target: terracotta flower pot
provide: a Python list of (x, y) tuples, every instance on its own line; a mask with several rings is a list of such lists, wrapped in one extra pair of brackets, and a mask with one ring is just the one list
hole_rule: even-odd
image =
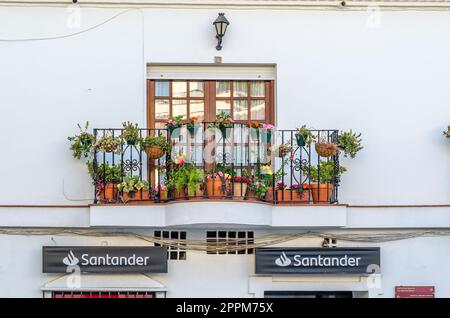
[(312, 184), (309, 186), (313, 199), (314, 203), (329, 203), (332, 194), (334, 189), (334, 185), (332, 184)]
[(305, 189), (302, 191), (301, 192), (297, 190), (293, 189), (292, 188), (292, 193), (293, 201), (300, 201), (301, 203), (308, 204), (310, 200), (310, 193), (309, 189)]
[(246, 192), (245, 197), (244, 199), (247, 200), (253, 200), (257, 197), (256, 196), (255, 192), (248, 187)]
[[(126, 192), (122, 193), (122, 198), (124, 201), (135, 200), (145, 200), (149, 199), (149, 191), (147, 190), (140, 190), (138, 191), (130, 192)], [(141, 197), (141, 193), (142, 191), (142, 195)]]
[(160, 200), (163, 200), (164, 201), (168, 199), (168, 193), (167, 189), (165, 190), (160, 190)]
[(265, 196), (265, 200), (268, 201), (273, 201), (274, 199), (274, 192), (273, 187), (269, 187)]
[(104, 200), (112, 200), (116, 198), (118, 190), (117, 189), (117, 183), (107, 183), (104, 189), (100, 189), (98, 192), (98, 195), (99, 199)]
[(184, 188), (182, 189), (175, 189), (174, 194), (175, 194), (175, 198), (178, 199), (187, 199), (187, 195), (185, 190)]
[(238, 199), (243, 200), (246, 194), (248, 185), (244, 182), (235, 182), (237, 183), (233, 183), (233, 193), (235, 198)]
[(227, 193), (224, 193), (222, 186), (222, 181), (223, 180), (214, 178), (215, 179), (210, 179), (206, 180), (206, 188), (208, 196), (223, 196)]
[(199, 183), (198, 186), (199, 184), (198, 190), (191, 191), (191, 193), (190, 194), (188, 189), (187, 192), (187, 193), (189, 197), (202, 197), (204, 196), (203, 183)]
[[(293, 194), (291, 190), (283, 189), (285, 190), (277, 189), (276, 194), (277, 201), (290, 201), (294, 200)], [(291, 197), (291, 192), (292, 194), (292, 200)]]

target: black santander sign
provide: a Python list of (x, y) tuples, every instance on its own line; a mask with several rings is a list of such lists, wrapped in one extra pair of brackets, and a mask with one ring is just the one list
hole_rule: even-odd
[(167, 273), (167, 251), (166, 247), (122, 246), (109, 247), (105, 246), (82, 246), (60, 247), (51, 247), (43, 246), (43, 273), (61, 273), (72, 272), (74, 268), (80, 270), (80, 272), (101, 273)]
[(376, 247), (371, 247), (367, 248), (256, 248), (255, 252), (256, 262), (256, 266), (255, 270), (256, 274), (369, 274), (379, 269), (380, 263), (380, 248)]

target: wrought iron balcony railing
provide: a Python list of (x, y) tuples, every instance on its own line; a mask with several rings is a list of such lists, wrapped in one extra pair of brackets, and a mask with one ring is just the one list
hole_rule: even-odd
[[(138, 142), (129, 144), (122, 138), (124, 129), (93, 129), (96, 141), (108, 135), (117, 141), (116, 148), (95, 150), (92, 171), (95, 187), (95, 203), (140, 203), (150, 202), (161, 203), (173, 201), (219, 199), (260, 201), (275, 204), (333, 204), (338, 202), (338, 192), (340, 168), (337, 147), (338, 130), (310, 130), (310, 139), (297, 136), (295, 130), (271, 130), (250, 128), (247, 124), (233, 123), (228, 129), (210, 128), (211, 123), (204, 122), (200, 127), (189, 128), (185, 125), (174, 131), (163, 129), (139, 129), (139, 137), (143, 139), (148, 136), (165, 136), (172, 148), (158, 154)], [(323, 145), (332, 147), (331, 151), (320, 149)]]

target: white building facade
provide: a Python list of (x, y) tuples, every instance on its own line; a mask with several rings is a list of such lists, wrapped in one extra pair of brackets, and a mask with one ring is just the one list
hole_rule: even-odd
[[(0, 297), (109, 297), (267, 297), (271, 296), (391, 298), (404, 295), (450, 297), (450, 278), (444, 273), (450, 258), (447, 252), (450, 241), (450, 142), (441, 134), (450, 123), (448, 78), (450, 45), (446, 40), (450, 29), (450, 2), (296, 1), (126, 1), (80, 1), (1, 1), (0, 7), (0, 94), (2, 159), (0, 175)], [(77, 133), (76, 124), (89, 121), (89, 133), (96, 129), (97, 139), (109, 128), (121, 128), (124, 121), (136, 122), (146, 135), (149, 129), (164, 129), (163, 122), (173, 115), (199, 115), (204, 122), (213, 121), (221, 109), (231, 113), (237, 126), (254, 120), (275, 125), (274, 141), (294, 145), (291, 163), (287, 164), (283, 183), (311, 185), (312, 181), (295, 161), (307, 158), (307, 165), (319, 164), (314, 148), (295, 144), (295, 128), (306, 125), (320, 137), (321, 130), (329, 141), (345, 130), (361, 131), (364, 147), (353, 160), (341, 154), (325, 159), (347, 168), (340, 180), (334, 176), (327, 183), (335, 185), (331, 198), (314, 205), (310, 191), (304, 202), (281, 202), (280, 198), (257, 200), (236, 198), (236, 192), (213, 199), (205, 193), (197, 197), (161, 200), (160, 193), (124, 202), (117, 193), (112, 201), (105, 200), (105, 188), (96, 194), (84, 160), (73, 159), (67, 137)], [(137, 247), (162, 247), (168, 248), (167, 268), (163, 271), (138, 270), (125, 266), (116, 272), (106, 265), (88, 273), (45, 271), (43, 266), (55, 256), (44, 255), (43, 247), (74, 249), (88, 247), (103, 249), (122, 247), (125, 255)], [(269, 248), (293, 261), (293, 255), (320, 257), (333, 255), (350, 258), (354, 248), (373, 251), (377, 261), (352, 272), (348, 266), (287, 266), (287, 272), (279, 272), (274, 261), (261, 271), (263, 261), (256, 256)], [(149, 181), (152, 188), (168, 179), (161, 160), (151, 161), (137, 149), (135, 154), (111, 155), (95, 152), (97, 174), (105, 163), (121, 166), (122, 180), (128, 172)], [(259, 160), (252, 161), (249, 148), (236, 127), (226, 145), (217, 140), (217, 154), (225, 156), (225, 147), (233, 159), (222, 159), (233, 172), (260, 165)], [(182, 136), (170, 139), (181, 152), (204, 154), (204, 139), (187, 141)], [(213, 22), (222, 11), (230, 23), (224, 36), (221, 50), (216, 50), (217, 40)], [(213, 166), (195, 157), (195, 165), (205, 172)], [(273, 158), (265, 163), (275, 172), (283, 162)]]

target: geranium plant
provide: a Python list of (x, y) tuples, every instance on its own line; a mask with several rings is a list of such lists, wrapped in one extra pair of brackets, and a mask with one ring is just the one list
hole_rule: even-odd
[(256, 180), (252, 185), (253, 190), (257, 197), (262, 198), (265, 196), (268, 190), (268, 187), (265, 182), (264, 182), (260, 180)]
[(218, 128), (221, 132), (223, 137), (227, 139), (228, 134), (227, 133), (227, 129), (233, 127), (234, 122), (230, 114), (222, 111), (216, 115), (216, 121), (208, 125), (208, 128)]
[(168, 119), (165, 124), (166, 124), (166, 127), (170, 133), (172, 137), (176, 138), (178, 137), (180, 133), (180, 129), (183, 123), (183, 116), (181, 115), (177, 115), (179, 116), (174, 116)]
[(199, 128), (198, 123), (198, 118), (194, 116), (193, 116), (189, 118), (187, 124), (187, 128), (192, 139), (194, 137), (198, 128)]

